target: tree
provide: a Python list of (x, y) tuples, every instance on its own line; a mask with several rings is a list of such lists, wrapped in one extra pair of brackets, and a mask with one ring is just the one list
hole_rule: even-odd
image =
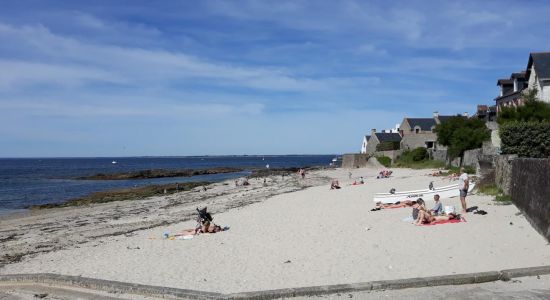
[(445, 122), (437, 125), (434, 131), (437, 133), (438, 143), (448, 147), (448, 154), (451, 159), (458, 157), (461, 157), (461, 164), (465, 150), (480, 148), (483, 142), (490, 138), (490, 131), (482, 120), (475, 118), (468, 118), (458, 115), (454, 117), (452, 117)]
[(536, 88), (532, 88), (523, 93), (522, 98), (524, 104), (518, 107), (506, 107), (501, 110), (498, 117), (497, 122), (501, 125), (506, 123), (518, 121), (519, 122), (535, 122), (550, 121), (550, 104), (539, 100), (537, 97), (538, 92)]

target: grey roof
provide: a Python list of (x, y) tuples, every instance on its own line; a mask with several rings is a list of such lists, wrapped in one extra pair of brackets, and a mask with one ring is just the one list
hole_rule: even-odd
[(529, 79), (531, 66), (534, 64), (536, 73), (540, 79), (550, 79), (550, 52), (540, 52), (538, 53), (531, 53), (529, 59), (527, 67), (527, 73), (526, 77)]
[(522, 97), (522, 94), (521, 94), (523, 90), (521, 90), (516, 92), (515, 92), (501, 96), (498, 97), (494, 99), (497, 103), (497, 104), (504, 103), (508, 102), (509, 101), (517, 99)]
[(440, 123), (444, 123), (445, 122), (449, 119), (456, 116), (457, 115), (439, 115), (438, 118), (440, 122)]
[(498, 79), (497, 81), (497, 85), (512, 85), (514, 82), (514, 80), (510, 79)]
[(365, 135), (365, 137), (368, 143), (368, 141), (369, 141), (371, 136), (369, 135)]
[(526, 75), (526, 71), (522, 71), (517, 73), (512, 73), (510, 77), (510, 79), (515, 79), (513, 78), (521, 79), (525, 79)]
[(379, 141), (380, 142), (394, 141), (399, 142), (401, 141), (401, 135), (398, 133), (374, 133)]
[(436, 125), (434, 118), (406, 118), (407, 121), (412, 129), (414, 129), (414, 127), (419, 126), (422, 131), (430, 131), (432, 127)]

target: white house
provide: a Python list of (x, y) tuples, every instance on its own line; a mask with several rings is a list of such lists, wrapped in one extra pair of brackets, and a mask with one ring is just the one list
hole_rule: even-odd
[(543, 101), (550, 102), (550, 52), (539, 52), (537, 53), (531, 53), (529, 59), (526, 72), (526, 78), (528, 82), (528, 88), (536, 88), (538, 91), (538, 98)]
[[(367, 153), (367, 148), (369, 140), (371, 137), (371, 135), (365, 135), (363, 138), (361, 149), (360, 153), (364, 154)], [(391, 129), (382, 130), (382, 132), (391, 133), (399, 133), (399, 128), (400, 124), (396, 124), (395, 128)]]

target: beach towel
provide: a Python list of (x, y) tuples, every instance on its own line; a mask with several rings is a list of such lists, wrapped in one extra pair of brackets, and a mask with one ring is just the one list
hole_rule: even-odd
[(429, 223), (424, 223), (421, 225), (419, 226), (429, 226), (443, 224), (452, 223), (456, 223), (465, 222), (467, 221), (463, 218), (459, 219), (454, 219), (448, 220), (436, 221)]

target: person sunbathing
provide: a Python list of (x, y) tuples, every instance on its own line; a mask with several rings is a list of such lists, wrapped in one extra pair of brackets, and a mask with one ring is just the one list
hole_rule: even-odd
[(460, 219), (460, 215), (454, 213), (450, 213), (447, 215), (438, 216), (434, 216), (429, 212), (431, 211), (424, 211), (420, 210), (419, 213), (417, 221), (416, 220), (415, 225), (419, 226), (423, 224), (427, 224), (435, 222), (452, 220), (455, 219), (459, 220)]
[(453, 173), (449, 175), (444, 178), (449, 179), (449, 181), (459, 180), (458, 179), (459, 175), (457, 173)]
[(416, 209), (418, 209), (418, 215), (415, 219), (415, 220), (414, 224), (418, 226), (423, 224), (436, 222), (437, 221), (445, 221), (455, 219), (460, 219), (460, 215), (454, 213), (450, 213), (446, 215), (437, 216), (433, 216), (430, 210), (426, 209), (425, 204), (425, 203), (421, 198), (417, 200), (418, 205), (417, 205)]
[(191, 229), (183, 230), (175, 234), (174, 236), (188, 236), (197, 235), (203, 233), (215, 233), (223, 231), (228, 230), (228, 227), (223, 227), (223, 228), (220, 226), (215, 224), (211, 227), (210, 224), (197, 229)]
[(436, 171), (435, 171), (431, 173), (428, 173), (427, 176), (442, 176), (443, 174), (444, 173), (440, 170)]
[(372, 210), (386, 209), (401, 208), (407, 207), (411, 207), (417, 203), (416, 201), (406, 200), (402, 200), (404, 201), (399, 201), (395, 203), (384, 203), (380, 202), (376, 203), (376, 207)]

